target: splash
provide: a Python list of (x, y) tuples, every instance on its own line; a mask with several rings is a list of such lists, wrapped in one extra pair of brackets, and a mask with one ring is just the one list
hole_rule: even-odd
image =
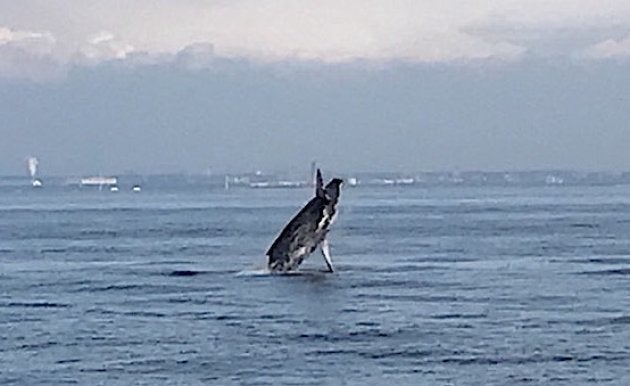
[(236, 273), (236, 276), (269, 276), (273, 274), (269, 269), (265, 268), (259, 268), (257, 269), (243, 270)]
[(254, 277), (277, 276), (285, 276), (290, 277), (294, 276), (307, 277), (327, 277), (330, 273), (329, 271), (321, 270), (314, 270), (308, 269), (291, 271), (281, 272), (274, 272), (265, 267), (266, 268), (254, 268), (247, 270), (243, 270), (236, 273), (236, 276), (243, 277)]
[(32, 179), (35, 179), (36, 171), (37, 173), (38, 159), (35, 157), (29, 157), (27, 160), (27, 162), (29, 173)]

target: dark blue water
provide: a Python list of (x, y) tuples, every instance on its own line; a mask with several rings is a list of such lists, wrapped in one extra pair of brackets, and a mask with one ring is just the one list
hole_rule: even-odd
[(330, 235), (336, 274), (323, 274), (324, 259), (316, 253), (303, 265), (306, 274), (279, 277), (262, 274), (264, 252), (286, 221), (311, 197), (309, 190), (255, 190), (175, 192), (119, 192), (30, 190), (0, 192), (0, 384), (253, 384), (335, 384), (530, 385), (630, 384), (630, 187), (346, 189), (342, 196), (340, 216)]

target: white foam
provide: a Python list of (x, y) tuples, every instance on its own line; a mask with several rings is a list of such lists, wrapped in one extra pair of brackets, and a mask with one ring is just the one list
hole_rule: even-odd
[(259, 269), (243, 270), (236, 273), (236, 276), (265, 276), (272, 275), (272, 272), (267, 268), (261, 268)]
[(236, 276), (256, 277), (261, 276), (314, 276), (325, 275), (329, 273), (328, 271), (305, 269), (307, 270), (301, 270), (281, 272), (273, 272), (266, 268), (258, 268), (260, 269), (243, 270), (236, 273)]

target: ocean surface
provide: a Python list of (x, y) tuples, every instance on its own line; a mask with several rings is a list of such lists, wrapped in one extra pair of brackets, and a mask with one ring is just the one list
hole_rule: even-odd
[(315, 252), (303, 266), (303, 274), (276, 276), (264, 273), (266, 249), (291, 216), (313, 195), (309, 189), (260, 189), (118, 192), (42, 188), (0, 191), (0, 385), (74, 384), (89, 385), (171, 384), (190, 385), (384, 385), (630, 385), (630, 186), (587, 187), (347, 188), (342, 193), (339, 217), (330, 234), (335, 274), (327, 274), (322, 256)]

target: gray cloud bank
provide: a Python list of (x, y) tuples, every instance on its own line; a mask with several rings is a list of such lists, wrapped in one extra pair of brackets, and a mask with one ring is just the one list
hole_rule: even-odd
[(64, 174), (113, 173), (131, 170), (143, 173), (173, 171), (202, 172), (209, 167), (216, 171), (254, 169), (304, 170), (312, 158), (335, 170), (401, 170), (574, 168), (630, 170), (628, 91), (630, 87), (630, 73), (626, 62), (608, 61), (586, 64), (523, 62), (509, 66), (495, 65), (473, 66), (399, 63), (376, 69), (356, 63), (320, 65), (290, 62), (270, 65), (217, 57), (209, 47), (202, 45), (180, 54), (170, 63), (145, 64), (141, 69), (116, 62), (74, 69), (63, 82), (26, 83), (7, 80), (0, 82), (0, 173), (13, 174), (23, 171), (26, 155), (38, 155), (42, 173)]

